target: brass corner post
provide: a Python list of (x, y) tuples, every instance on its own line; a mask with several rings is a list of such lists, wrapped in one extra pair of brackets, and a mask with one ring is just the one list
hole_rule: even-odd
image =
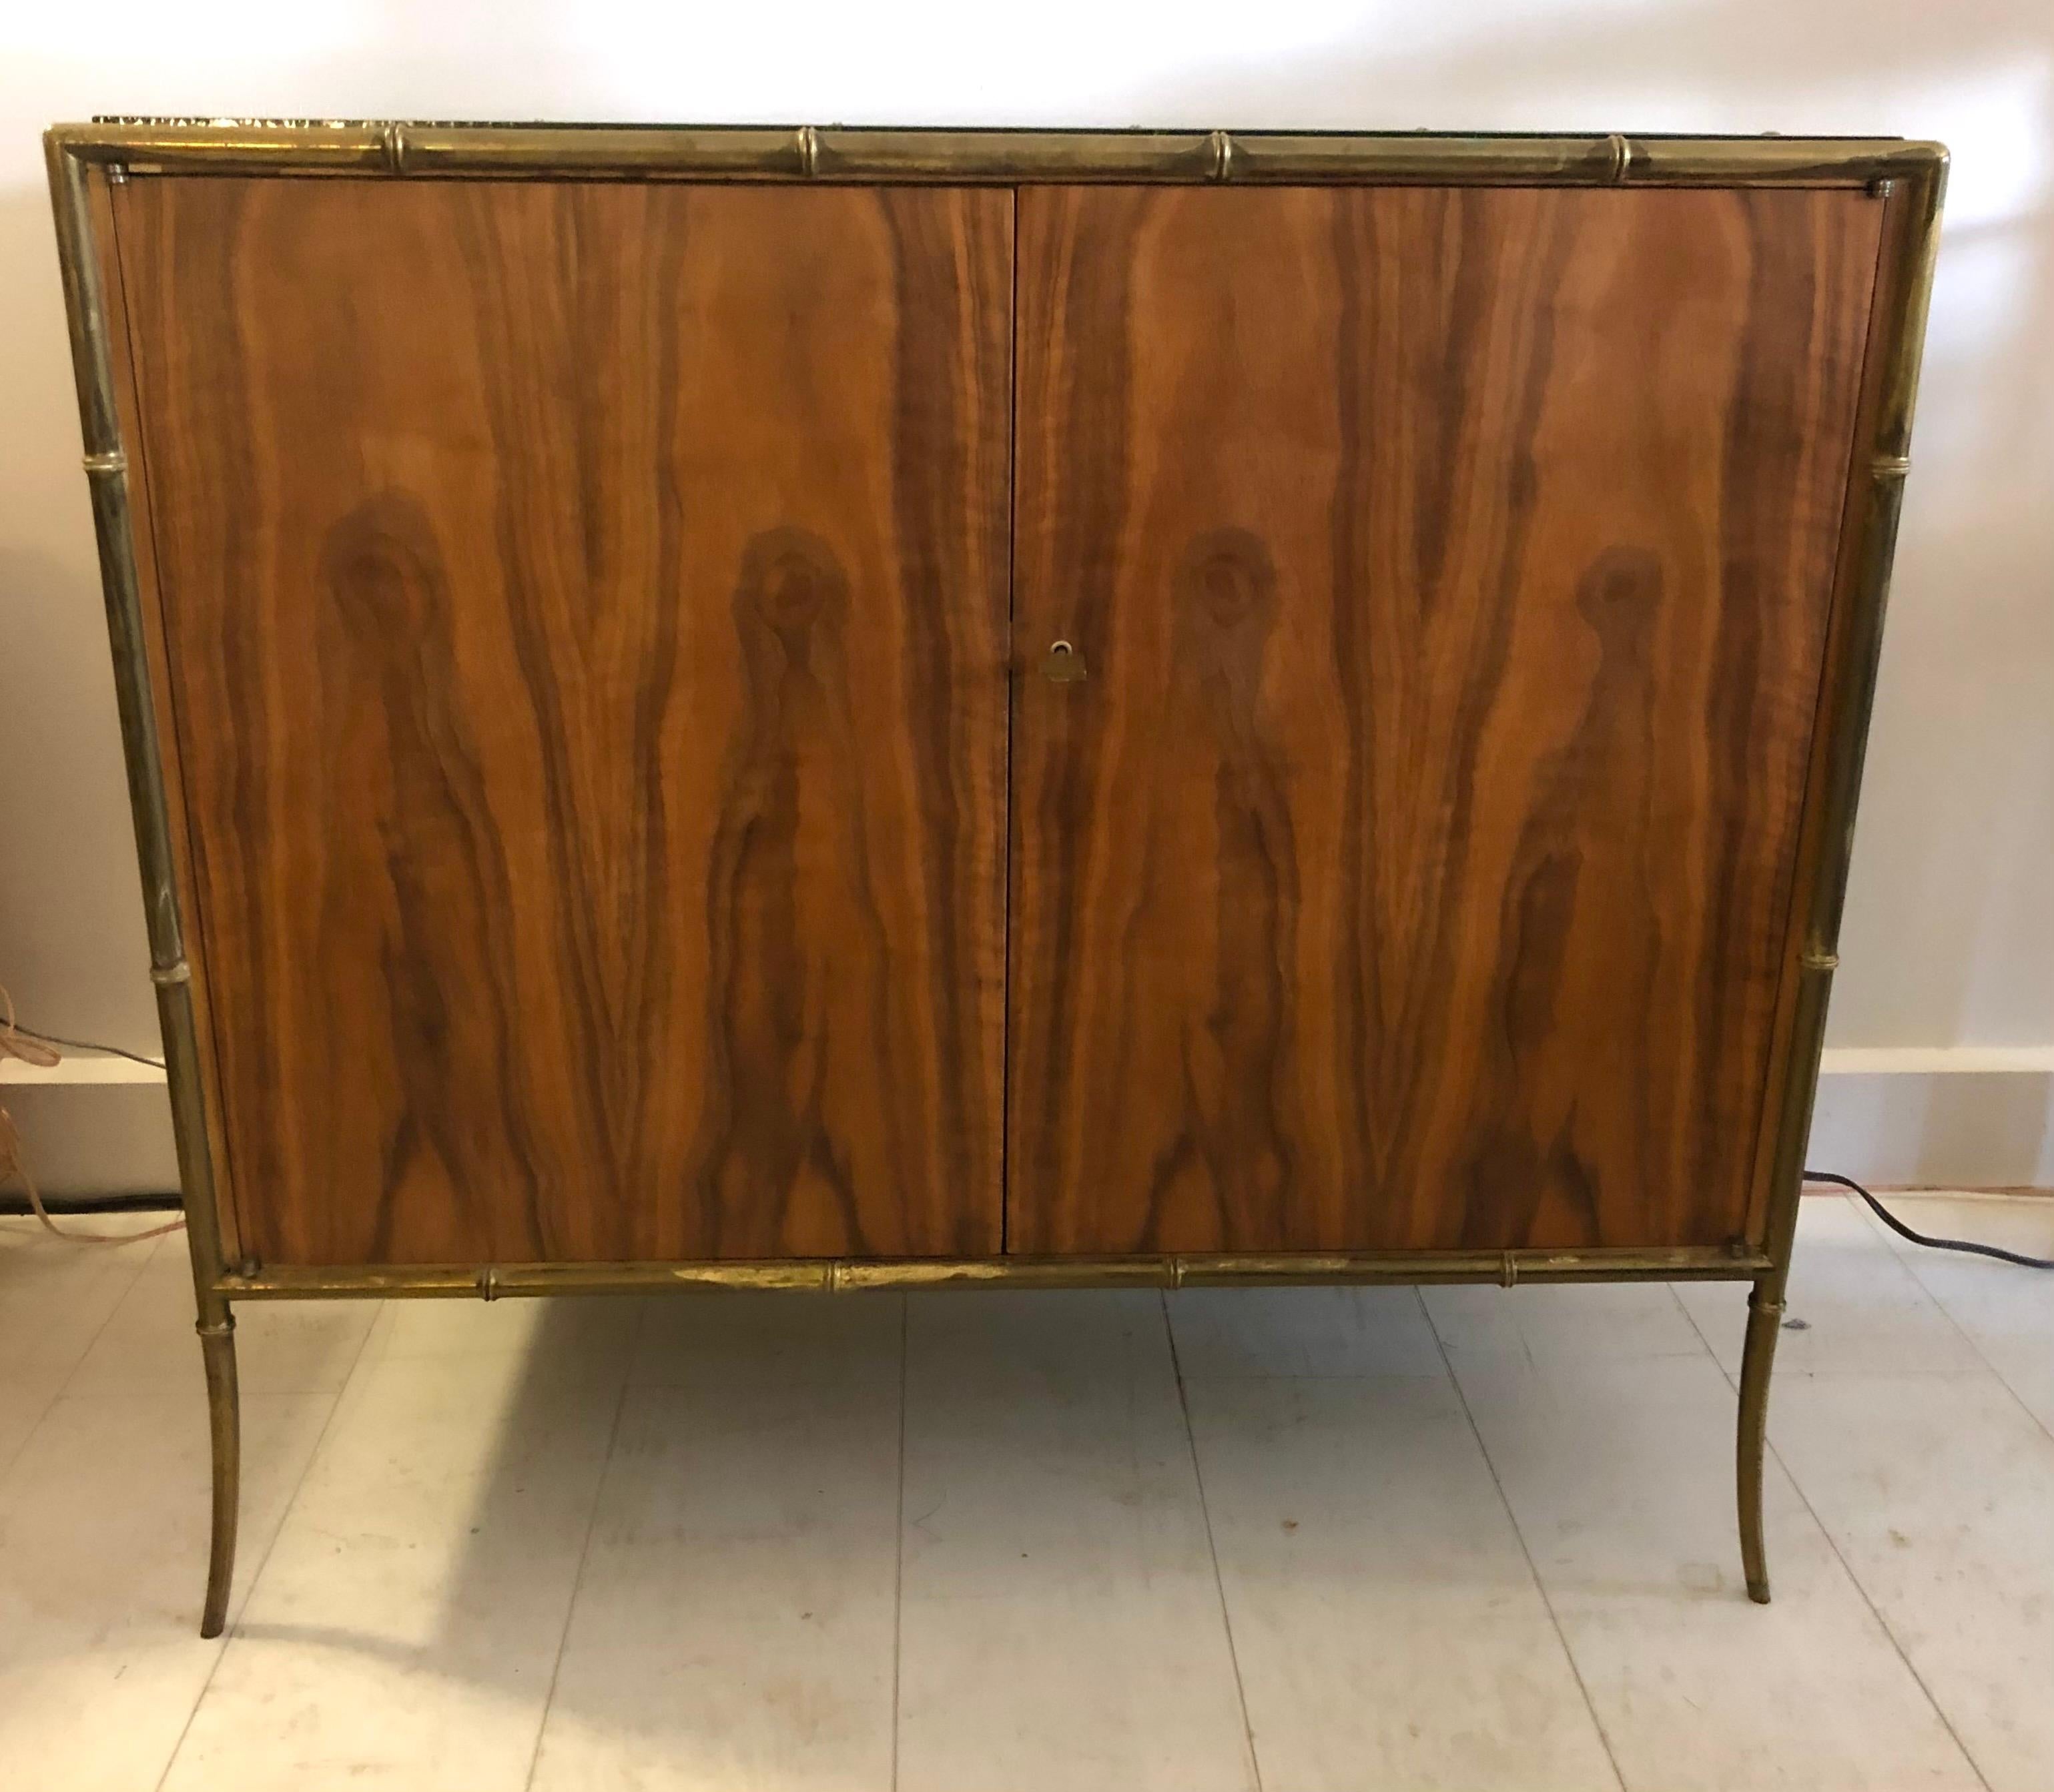
[(1856, 804), (1872, 707), (1895, 545), (1947, 168), (1946, 152), (1934, 144), (1910, 144), (1868, 190), (1886, 207), (1877, 285), (1872, 300), (1861, 434), (1847, 491), (1828, 634), (1825, 694), (1806, 795), (1800, 881), (1792, 911), (1798, 940), (1790, 1053), (1775, 1125), (1763, 1248), (1768, 1260), (1751, 1291), (1737, 1401), (1737, 1491), (1744, 1568), (1749, 1597), (1765, 1604), (1770, 1597), (1761, 1511), (1769, 1379), (1784, 1306), (1830, 995), (1851, 860)]
[(129, 501), (130, 462), (121, 438), (109, 310), (94, 230), (86, 144), (76, 133), (55, 130), (45, 136), (45, 151), (81, 415), (85, 468), (89, 481), (146, 914), (152, 980), (159, 1014), (208, 1396), (213, 1482), (211, 1545), (203, 1635), (218, 1635), (225, 1620), (235, 1543), (239, 1420), (232, 1316), (222, 1282), (222, 1250), (190, 966), (172, 858), (170, 813), (148, 655)]
[(220, 1300), (218, 1318), (210, 1318), (204, 1309), (196, 1328), (201, 1343), (208, 1400), (212, 1476), (209, 1566), (200, 1631), (203, 1638), (219, 1636), (225, 1625), (232, 1582), (238, 1521), (240, 1448), (238, 1375), (234, 1339), (234, 1321), (225, 1300)]
[(1737, 1507), (1744, 1575), (1749, 1599), (1767, 1604), (1770, 1598), (1763, 1526), (1762, 1498), (1766, 1440), (1767, 1396), (1777, 1339), (1784, 1309), (1781, 1296), (1769, 1298), (1767, 1282), (1757, 1282), (1750, 1290), (1738, 1400), (1739, 1419), (1736, 1456)]

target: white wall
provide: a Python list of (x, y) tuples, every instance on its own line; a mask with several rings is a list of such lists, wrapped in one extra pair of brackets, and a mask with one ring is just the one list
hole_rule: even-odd
[[(2054, 4), (2047, 0), (1469, 0), (1464, 4), (1044, 0), (1033, 9), (791, 0), (763, 6), (330, 3), (302, 11), (267, 0), (102, 0), (67, 8), (17, 0), (0, 21), (0, 973), (27, 1018), (52, 1028), (154, 1050), (153, 1016), (37, 132), (46, 122), (107, 112), (431, 117), (1891, 132), (1946, 140), (1956, 160), (1832, 1027), (1835, 1046), (1871, 1048), (1865, 1071), (1890, 1071), (1873, 1051), (2054, 1047)], [(129, 1153), (144, 1177), (170, 1173), (159, 1132)], [(2017, 1141), (2030, 1166), (2049, 1137), (2044, 1103)], [(51, 1113), (35, 1142), (53, 1152), (79, 1123)], [(1969, 1176), (1922, 1158), (1934, 1178)]]

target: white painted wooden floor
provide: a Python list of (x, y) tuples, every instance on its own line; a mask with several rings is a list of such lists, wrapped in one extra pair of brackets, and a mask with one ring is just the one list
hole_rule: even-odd
[[(2054, 1277), (1899, 1247), (1855, 1204), (1808, 1201), (1773, 1410), (1769, 1517), (1776, 1603), (1757, 1609), (1741, 1592), (1732, 1507), (1732, 1420), (1744, 1295), (1738, 1287), (1011, 1294), (244, 1307), (245, 1507), (234, 1622), (221, 1642), (195, 1634), (204, 1555), (205, 1432), (182, 1240), (94, 1251), (0, 1222), (0, 1782), (30, 1792), (382, 1787), (471, 1792), (662, 1787), (820, 1792), (1400, 1792), (1404, 1790), (2054, 1788)], [(1901, 1204), (1915, 1222), (2054, 1252), (2054, 1203), (1917, 1198)]]

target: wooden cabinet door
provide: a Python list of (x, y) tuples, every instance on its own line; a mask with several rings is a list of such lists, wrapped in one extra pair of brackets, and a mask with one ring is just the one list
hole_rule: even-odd
[[(1025, 1252), (1720, 1244), (1742, 1232), (1784, 957), (1793, 859), (1879, 239), (1879, 201), (1859, 191), (1091, 188), (1021, 193), (1015, 631), (1025, 671), (1015, 699), (1008, 1240)], [(1074, 643), (1084, 678), (1052, 682), (1036, 668), (1054, 640)]]
[(243, 1248), (270, 1263), (986, 1253), (999, 1248), (1012, 196), (1001, 191), (148, 176), (118, 190), (116, 216), (176, 737), (211, 1011), (227, 1181)]

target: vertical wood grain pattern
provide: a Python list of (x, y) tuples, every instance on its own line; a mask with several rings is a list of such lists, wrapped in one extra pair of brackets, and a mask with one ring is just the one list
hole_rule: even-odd
[(1010, 1243), (1027, 1252), (1722, 1244), (1744, 1228), (1881, 209), (1861, 192), (1055, 189), (1020, 194), (1015, 634), (1027, 665), (1057, 636), (1077, 642), (1089, 668), (1082, 683), (1022, 682), (1014, 725), (1009, 1148)]
[(990, 1252), (999, 1248), (1011, 207), (1005, 192), (157, 178), (124, 189), (118, 219), (140, 379), (167, 641), (244, 1247), (268, 1263), (311, 1263)]

